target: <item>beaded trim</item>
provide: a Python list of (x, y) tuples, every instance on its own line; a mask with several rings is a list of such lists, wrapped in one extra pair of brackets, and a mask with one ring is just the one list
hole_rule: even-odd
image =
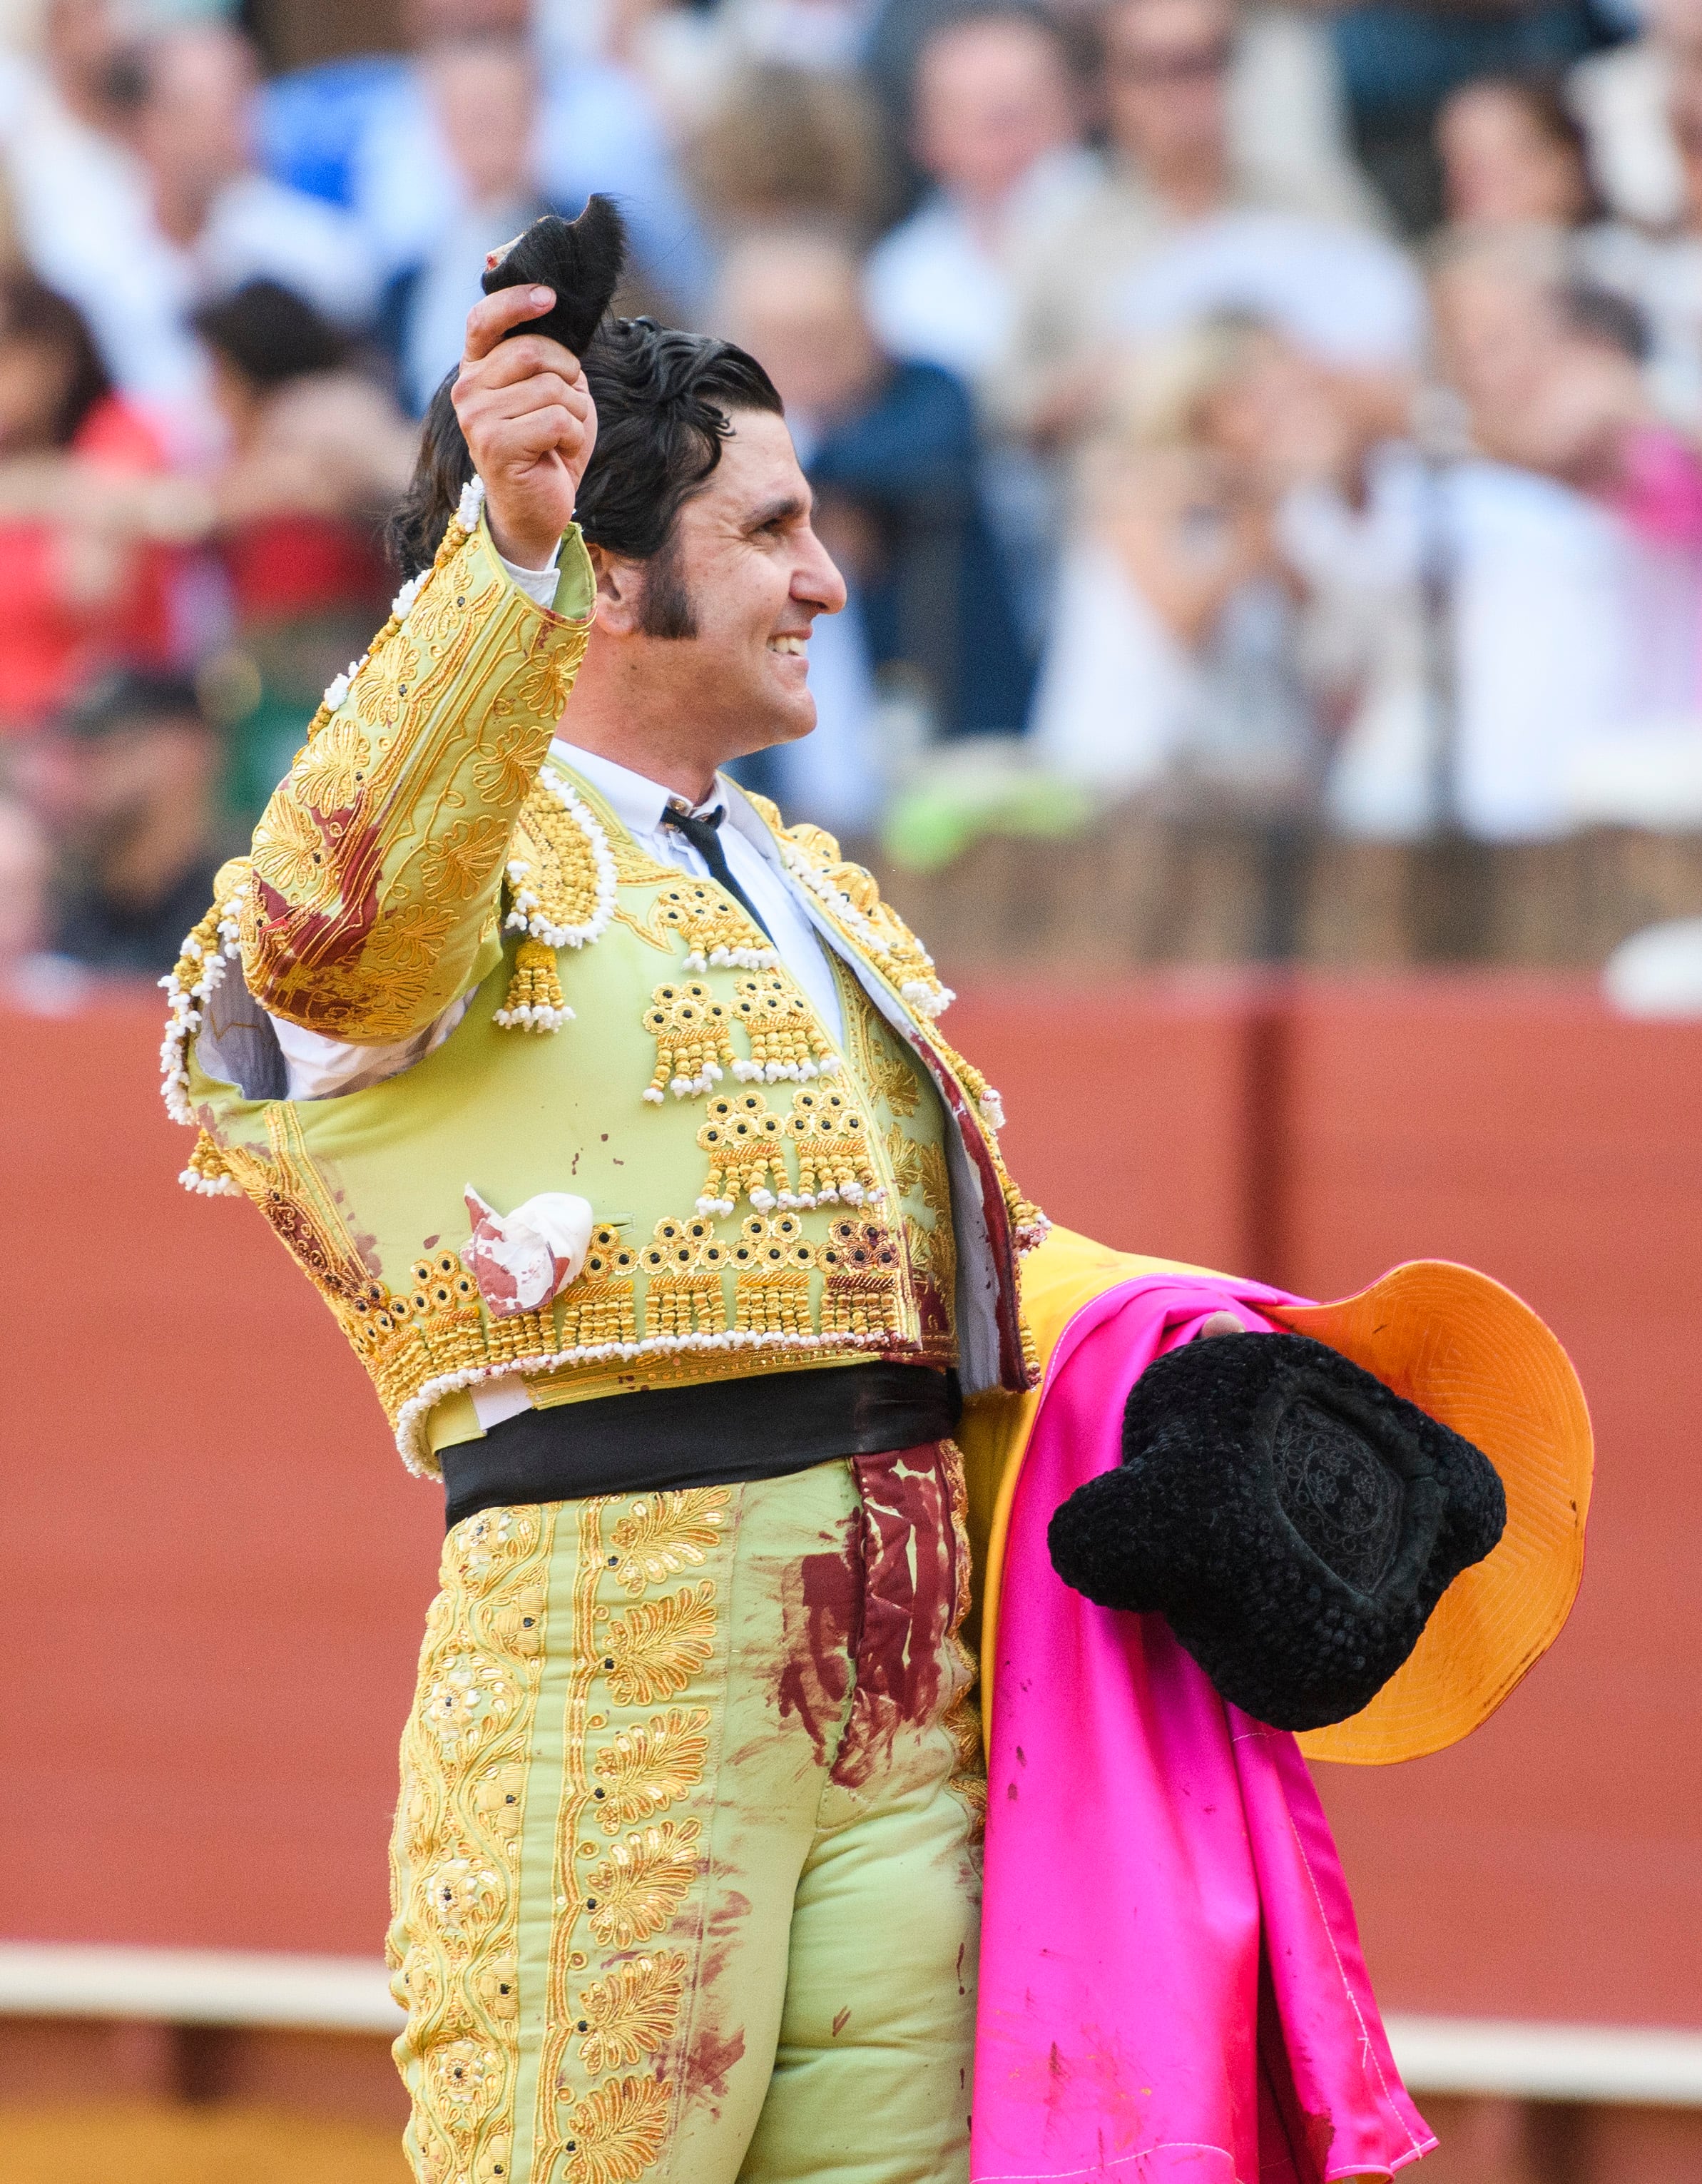
[[(247, 864), (239, 861), (240, 883), (209, 911), (184, 939), (175, 967), (158, 982), (168, 996), (168, 1022), (160, 1051), (163, 1100), (172, 1121), (190, 1127), (196, 1120), (186, 1097), (188, 1081), (186, 1052), (189, 1040), (202, 1026), (205, 1003), (225, 977), (226, 961), (239, 956), (239, 916), (246, 898)], [(192, 1171), (186, 1168), (180, 1178), (186, 1188), (198, 1191), (224, 1190), (201, 1176), (192, 1181)]]
[[(497, 1026), (541, 1034), (554, 1033), (575, 1015), (562, 994), (555, 951), (563, 947), (580, 948), (597, 941), (607, 929), (616, 911), (617, 867), (605, 831), (592, 811), (564, 779), (545, 772), (536, 783), (523, 811), (518, 838), (533, 834), (532, 847), (548, 850), (555, 862), (553, 875), (540, 874), (537, 889), (526, 884), (535, 868), (536, 858), (511, 857), (507, 867), (511, 905), (504, 925), (528, 935), (520, 944), (507, 997), (492, 1018)], [(564, 868), (574, 866), (591, 883), (591, 913), (576, 922), (565, 922), (583, 902), (582, 886), (576, 903), (564, 882)]]
[[(616, 904), (617, 867), (605, 830), (587, 804), (566, 781), (547, 771), (539, 777), (538, 790), (553, 798), (587, 847), (595, 876), (593, 905), (589, 916), (579, 922), (555, 923), (548, 911), (565, 912), (565, 899), (559, 897), (546, 905), (542, 896), (525, 883), (532, 865), (525, 858), (511, 859), (507, 868), (512, 890), (511, 906), (504, 924), (553, 949), (579, 948), (599, 939), (614, 917)], [(560, 838), (561, 819), (542, 805), (542, 797), (536, 793), (527, 801), (524, 817), (536, 824), (559, 855), (570, 847)]]
[[(888, 940), (844, 891), (791, 839), (787, 831), (781, 827), (776, 836), (787, 867), (889, 976), (898, 967), (898, 961)], [(919, 1016), (932, 1020), (942, 1015), (957, 996), (936, 974), (926, 978), (893, 978), (900, 996)], [(932, 974), (934, 961), (914, 934), (911, 939), (917, 955)]]

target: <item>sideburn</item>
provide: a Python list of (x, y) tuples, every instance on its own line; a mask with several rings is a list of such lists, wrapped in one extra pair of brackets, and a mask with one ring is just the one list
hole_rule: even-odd
[(692, 640), (699, 634), (693, 604), (684, 581), (676, 527), (649, 560), (646, 571), (639, 626), (642, 634), (663, 640)]

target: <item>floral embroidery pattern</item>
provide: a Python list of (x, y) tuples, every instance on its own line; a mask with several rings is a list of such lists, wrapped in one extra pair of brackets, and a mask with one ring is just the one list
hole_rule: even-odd
[(606, 1948), (628, 1948), (648, 1941), (671, 1920), (698, 1871), (700, 1859), (701, 1823), (691, 1819), (662, 1820), (633, 1834), (611, 1849), (587, 1876), (590, 1927), (599, 1943)]
[(701, 1780), (708, 1751), (709, 1713), (701, 1708), (686, 1710), (672, 1709), (642, 1725), (620, 1731), (599, 1755), (595, 1767), (600, 1786), (600, 1824), (608, 1834), (665, 1811)]
[(711, 1580), (695, 1585), (687, 1585), (658, 1602), (637, 1604), (624, 1619), (613, 1623), (606, 1635), (604, 1666), (616, 1701), (624, 1705), (648, 1705), (682, 1691), (709, 1659), (714, 1646), (715, 1586)]
[[(688, 1918), (687, 1901), (704, 1868), (704, 1825), (698, 1817), (670, 1810), (704, 1786), (714, 1724), (708, 1706), (677, 1706), (611, 1727), (607, 1705), (629, 1706), (661, 1682), (675, 1691), (706, 1668), (716, 1646), (718, 1583), (709, 1577), (653, 1598), (645, 1596), (684, 1567), (702, 1567), (730, 1544), (729, 1490), (708, 1488), (580, 1504), (563, 1801), (557, 1818), (555, 1869), (562, 1877), (550, 1938), (549, 1985), (532, 2144), (533, 2172), (572, 2184), (637, 2184), (663, 2155), (680, 2096), (692, 1958), (665, 1940), (670, 1925)], [(598, 1596), (612, 1591), (633, 1603), (612, 1624)], [(583, 1830), (595, 1814), (607, 1847), (587, 1843)]]
[(637, 1502), (614, 1529), (609, 1567), (615, 1581), (627, 1593), (637, 1596), (648, 1585), (676, 1575), (687, 1566), (701, 1567), (720, 1537), (731, 1491), (720, 1487), (662, 1492)]
[(381, 1040), (422, 1029), (458, 996), (487, 926), (528, 782), (543, 757), (584, 649), (587, 629), (553, 621), (541, 631), (530, 604), (509, 598), (481, 538), (452, 521), (428, 577), (413, 597), (403, 597), (349, 678), (337, 678), (309, 727), (307, 744), (255, 829), (253, 888), (243, 908), (241, 936), (249, 989), (263, 1005), (296, 1022), (339, 1036)]
[(613, 1970), (604, 1979), (589, 1982), (581, 1992), (576, 2030), (587, 2030), (577, 2053), (593, 2075), (616, 2067), (630, 2067), (661, 2047), (674, 2032), (690, 1968), (687, 1958), (677, 1953), (665, 1952)]
[(393, 1922), (388, 1947), (395, 1993), (409, 2014), (397, 2053), (414, 2102), (406, 2143), (417, 2177), (431, 2181), (507, 2175), (519, 1998), (517, 1955), (518, 1853), (530, 1733), (540, 1676), (550, 1521), (542, 1511), (510, 1509), (482, 1513), (456, 1529), (445, 1543), (441, 1591), (429, 1615), (416, 1700), (403, 1740), (402, 1789), (392, 1847)]
[(658, 2159), (666, 2142), (671, 2088), (649, 2077), (631, 2076), (611, 2081), (586, 2097), (572, 2111), (575, 2184), (634, 2184)]

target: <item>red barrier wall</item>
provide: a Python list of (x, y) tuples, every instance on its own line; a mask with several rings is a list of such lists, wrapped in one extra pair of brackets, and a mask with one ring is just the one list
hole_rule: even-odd
[[(1702, 2023), (1702, 1801), (1696, 1797), (1702, 1583), (1693, 1425), (1702, 1392), (1694, 1302), (1702, 1271), (1702, 1028), (1627, 1027), (1566, 985), (1455, 979), (1382, 986), (1152, 980), (1076, 995), (1052, 986), (965, 994), (949, 1027), (1005, 1093), (1012, 1165), (1054, 1216), (1125, 1245), (1271, 1276), (1311, 1294), (1341, 1294), (1402, 1256), (1440, 1253), (1487, 1266), (1544, 1311), (1575, 1351), (1597, 1415), (1601, 1469), (1588, 1574), (1578, 1613), (1546, 1663), (1483, 1730), (1456, 1752), (1396, 1770), (1322, 1769), (1386, 2005), (1436, 2011)], [(436, 1493), (401, 1472), (372, 1396), (328, 1316), (247, 1206), (188, 1197), (173, 1181), (191, 1140), (165, 1122), (153, 1086), (159, 1015), (151, 1000), (61, 1022), (0, 1017), (8, 1109), (0, 1158), (10, 1291), (0, 1392), (8, 1509), (0, 1535), (0, 1635), (9, 1669), (0, 1837), (14, 1936), (368, 1953), (379, 1947), (393, 1758), (440, 1529)]]

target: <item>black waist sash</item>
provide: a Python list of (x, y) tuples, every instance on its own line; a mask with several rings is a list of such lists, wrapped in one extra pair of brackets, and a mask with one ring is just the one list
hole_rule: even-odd
[(599, 1397), (523, 1412), (495, 1424), (482, 1438), (448, 1446), (440, 1452), (448, 1527), (483, 1508), (734, 1483), (786, 1475), (833, 1458), (915, 1446), (950, 1436), (962, 1412), (957, 1375), (920, 1366), (876, 1363), (807, 1369)]

